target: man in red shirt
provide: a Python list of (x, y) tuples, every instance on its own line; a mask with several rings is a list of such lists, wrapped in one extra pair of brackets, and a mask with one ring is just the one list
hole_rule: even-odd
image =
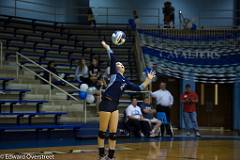
[(184, 120), (186, 128), (188, 132), (188, 135), (190, 135), (191, 126), (193, 129), (195, 133), (195, 134), (198, 138), (200, 135), (198, 125), (197, 118), (196, 107), (196, 103), (198, 103), (198, 97), (197, 93), (193, 92), (190, 85), (188, 83), (185, 87), (185, 91), (181, 96), (181, 102), (183, 103), (184, 111)]

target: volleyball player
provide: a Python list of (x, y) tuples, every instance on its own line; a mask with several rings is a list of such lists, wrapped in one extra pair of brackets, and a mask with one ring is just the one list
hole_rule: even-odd
[[(118, 123), (119, 115), (118, 106), (120, 97), (126, 89), (131, 90), (138, 91), (142, 90), (150, 84), (155, 75), (155, 72), (149, 72), (145, 80), (141, 85), (137, 85), (131, 82), (127, 79), (124, 77), (125, 69), (124, 65), (120, 62), (116, 62), (113, 52), (108, 44), (104, 43), (106, 42), (104, 41), (101, 42), (102, 45), (106, 50), (110, 59), (110, 65), (111, 69), (110, 70), (111, 78), (109, 83), (108, 86), (103, 94), (101, 104), (100, 102), (99, 109), (99, 130), (98, 139), (99, 155), (99, 159), (102, 160), (112, 160), (114, 159), (114, 155), (116, 144), (116, 135)], [(108, 155), (105, 154), (105, 148), (104, 141), (106, 137), (106, 132), (108, 128), (109, 132), (108, 140), (109, 144), (109, 148)]]

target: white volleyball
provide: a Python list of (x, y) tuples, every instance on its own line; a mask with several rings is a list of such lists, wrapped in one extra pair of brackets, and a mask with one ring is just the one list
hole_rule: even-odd
[(122, 31), (115, 31), (112, 35), (112, 40), (113, 44), (117, 45), (121, 45), (125, 43), (126, 39), (126, 34)]

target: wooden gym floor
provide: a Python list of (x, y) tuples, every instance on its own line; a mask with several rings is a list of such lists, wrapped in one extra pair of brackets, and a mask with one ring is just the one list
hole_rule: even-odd
[[(192, 159), (211, 160), (240, 160), (240, 138), (239, 136), (227, 133), (228, 134), (214, 135), (215, 134), (204, 135), (200, 138), (190, 137), (183, 135), (178, 135), (173, 138), (168, 137), (162, 138), (144, 138), (134, 139), (136, 138), (119, 139), (119, 143), (117, 147), (116, 154), (117, 160), (186, 160)], [(6, 149), (0, 150), (0, 159), (7, 159), (3, 156), (16, 155), (14, 156), (26, 154), (51, 156), (50, 157), (55, 160), (97, 160), (97, 146), (95, 141), (93, 144), (89, 145), (81, 144), (83, 145), (64, 146), (64, 145), (56, 147), (27, 148), (22, 147), (21, 149)], [(82, 141), (89, 141), (87, 140), (79, 140)], [(46, 157), (41, 159), (47, 159)]]

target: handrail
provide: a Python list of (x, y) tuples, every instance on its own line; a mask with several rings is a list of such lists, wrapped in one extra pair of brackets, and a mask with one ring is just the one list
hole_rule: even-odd
[(3, 50), (2, 47), (3, 49), (3, 44), (1, 40), (0, 43), (0, 67), (4, 66), (3, 65)]
[[(54, 73), (43, 67), (34, 61), (25, 56), (18, 52), (16, 52), (16, 56), (17, 70), (17, 80), (19, 76), (19, 66), (29, 71), (47, 83), (51, 86), (52, 86), (59, 90), (76, 101), (80, 101), (78, 99), (67, 92), (59, 87), (52, 83), (51, 82), (52, 76), (53, 76), (60, 80), (66, 84), (67, 84), (73, 88), (79, 91), (81, 90), (75, 86), (67, 81), (60, 77)], [(19, 56), (30, 62), (40, 68), (49, 73), (50, 77), (49, 75), (49, 80), (44, 79), (41, 75), (38, 74), (34, 71), (25, 66), (20, 63), (19, 62)], [(51, 87), (49, 91), (50, 95), (49, 95), (51, 99)]]
[[(49, 20), (42, 20), (44, 21), (55, 22), (59, 22), (63, 24), (76, 24), (79, 22), (74, 20), (69, 23), (64, 22), (64, 20), (60, 20), (60, 19), (64, 19), (65, 14), (60, 10), (64, 9), (61, 7), (57, 8), (56, 5), (55, 5), (48, 3), (31, 2), (26, 0), (12, 0), (16, 3), (13, 5), (8, 6), (0, 4), (0, 8), (6, 8), (11, 9), (13, 10), (13, 14), (7, 14), (17, 16), (17, 12), (19, 11), (23, 11), (35, 13), (39, 13), (49, 15)], [(99, 16), (99, 21), (102, 21), (101, 22), (97, 24), (103, 24), (107, 25), (112, 22), (111, 21), (111, 17), (119, 18), (120, 17), (125, 18), (125, 22), (121, 22), (118, 24), (127, 24), (127, 17), (132, 18), (131, 12), (132, 8), (128, 7), (123, 8), (119, 7), (101, 7), (103, 6), (95, 7), (88, 7), (74, 6), (70, 8), (71, 10), (78, 9), (86, 9), (86, 11), (90, 8), (94, 11), (94, 15), (97, 21)], [(216, 17), (206, 16), (202, 15), (202, 13), (209, 12), (225, 12), (234, 13), (239, 12), (239, 10), (221, 9), (204, 9), (200, 11), (199, 11), (197, 19), (199, 27), (205, 25), (203, 21), (204, 20), (212, 19), (219, 20), (221, 19), (226, 20), (237, 20), (240, 18), (238, 17)], [(141, 18), (151, 18), (151, 24), (154, 25), (161, 26), (160, 21), (162, 21), (163, 17), (161, 12), (162, 8), (160, 7), (151, 7), (147, 8), (141, 7), (139, 8), (135, 8), (135, 9), (143, 11), (144, 10), (155, 11), (149, 15), (145, 12), (139, 14), (140, 19)], [(17, 4), (25, 4), (27, 3), (33, 5), (50, 8), (49, 11), (45, 11), (27, 8), (22, 7)], [(73, 16), (88, 16), (87, 12), (82, 14), (83, 13), (73, 13), (69, 12), (68, 15)], [(215, 24), (215, 27), (232, 27), (236, 25), (234, 25), (228, 24), (230, 25), (216, 26)], [(129, 16), (127, 12), (121, 13), (117, 13), (116, 15), (115, 11), (129, 11)], [(142, 25), (149, 25), (149, 23), (144, 24), (142, 20)], [(206, 28), (207, 27), (211, 27), (212, 26), (207, 24)], [(104, 21), (102, 17), (106, 17)], [(40, 19), (36, 19), (42, 21), (41, 18)]]
[[(147, 90), (137, 91), (129, 90), (125, 90), (124, 93), (148, 93), (151, 92)], [(105, 90), (106, 89), (101, 89), (101, 92), (104, 92)]]

